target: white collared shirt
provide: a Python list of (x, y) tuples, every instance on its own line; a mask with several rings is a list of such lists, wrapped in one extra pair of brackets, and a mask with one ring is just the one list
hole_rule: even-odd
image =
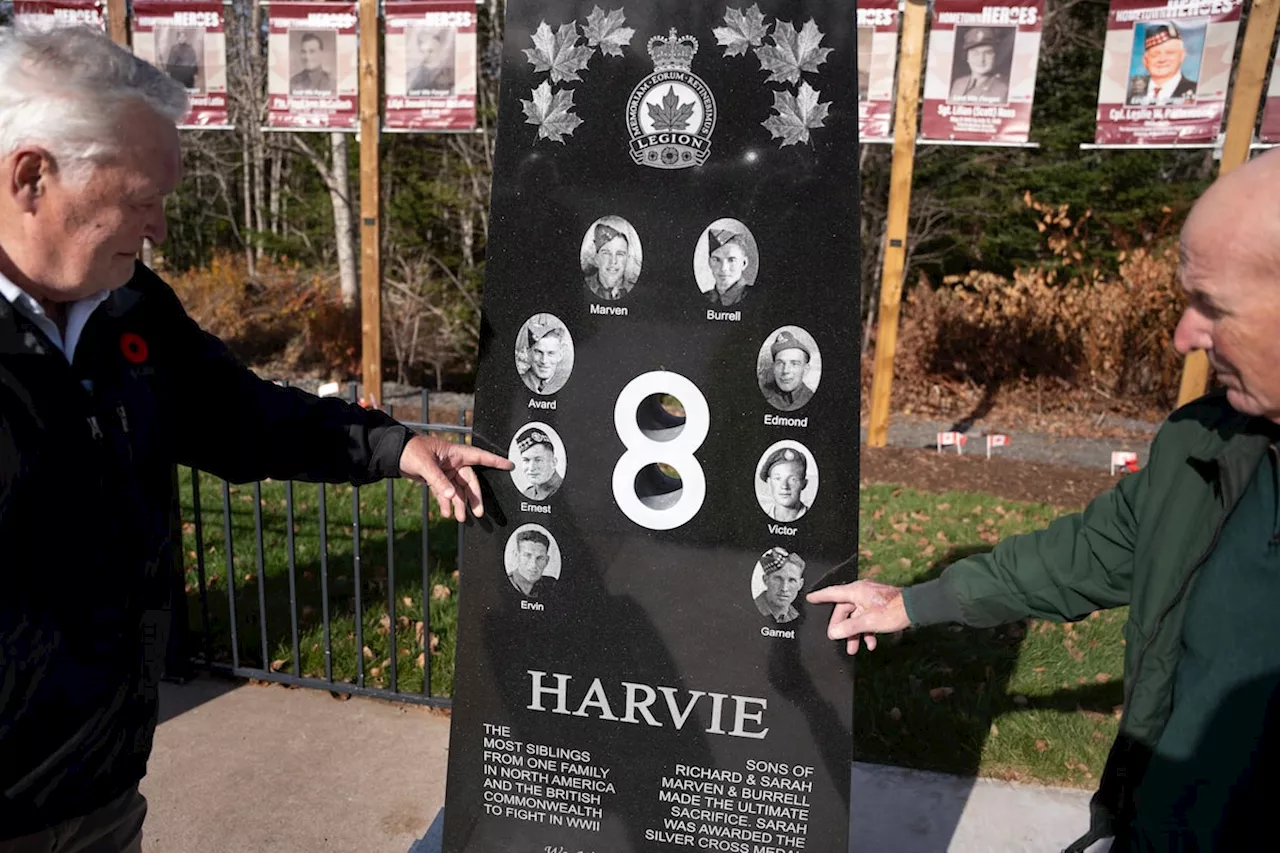
[(84, 329), (95, 310), (110, 296), (111, 290), (105, 290), (69, 304), (67, 308), (65, 337), (36, 300), (0, 273), (0, 294), (39, 327), (64, 355), (69, 363), (73, 363), (75, 351)]
[(1182, 82), (1184, 78), (1179, 72), (1165, 84), (1161, 86), (1155, 86), (1144, 100), (1146, 103), (1155, 104), (1168, 103), (1172, 97), (1177, 88)]

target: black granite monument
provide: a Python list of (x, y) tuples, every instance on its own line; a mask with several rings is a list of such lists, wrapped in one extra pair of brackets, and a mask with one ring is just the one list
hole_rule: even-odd
[(689, 0), (651, 0), (614, 5), (564, 0), (508, 0), (475, 424), (476, 442), (512, 455), (515, 472), (486, 472), (487, 517), (470, 528), (462, 569), (457, 674), (443, 846), (446, 853), (613, 853), (700, 850), (734, 853), (845, 853), (852, 744), (852, 668), (841, 644), (825, 639), (828, 609), (805, 605), (806, 591), (855, 578), (858, 516), (859, 256), (856, 23), (852, 4), (835, 0), (764, 0), (748, 7)]

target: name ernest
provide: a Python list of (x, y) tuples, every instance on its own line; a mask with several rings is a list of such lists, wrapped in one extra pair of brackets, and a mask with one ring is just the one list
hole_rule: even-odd
[[(623, 692), (621, 698), (615, 694), (612, 703), (601, 679), (594, 678), (575, 706), (570, 700), (572, 675), (526, 670), (531, 678), (531, 701), (526, 708), (531, 711), (596, 718), (606, 721), (635, 724), (643, 723), (660, 728), (669, 725), (678, 731), (687, 723), (696, 707), (710, 706), (710, 721), (705, 731), (710, 734), (752, 739), (764, 739), (770, 728), (762, 725), (767, 699), (697, 690), (679, 691), (671, 687), (622, 682), (617, 685)], [(624, 712), (620, 718), (613, 710), (620, 705)], [(553, 687), (545, 683), (548, 676), (556, 682)], [(664, 700), (659, 703), (659, 693)]]
[(521, 511), (524, 512), (546, 514), (551, 514), (552, 510), (552, 506), (521, 501)]

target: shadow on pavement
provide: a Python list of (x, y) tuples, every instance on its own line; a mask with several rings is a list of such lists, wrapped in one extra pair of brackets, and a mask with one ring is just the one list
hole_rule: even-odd
[(162, 682), (159, 689), (160, 698), (159, 723), (162, 724), (231, 692), (242, 685), (241, 681), (210, 675), (203, 675), (181, 684)]

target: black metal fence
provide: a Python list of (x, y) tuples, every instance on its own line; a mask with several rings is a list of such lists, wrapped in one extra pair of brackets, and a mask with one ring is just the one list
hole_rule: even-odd
[[(362, 553), (361, 487), (351, 487), (351, 539), (350, 570), (353, 574), (350, 603), (354, 637), (348, 637), (355, 651), (355, 674), (335, 676), (333, 623), (336, 603), (331, 601), (330, 516), (325, 485), (296, 484), (298, 488), (317, 489), (318, 555), (321, 625), (324, 663), (323, 674), (303, 672), (300, 648), (299, 603), (295, 482), (283, 483), (291, 657), (272, 661), (269, 637), (263, 483), (252, 483), (253, 525), (257, 548), (252, 573), (236, 562), (232, 497), (236, 488), (221, 480), (222, 516), (222, 545), (225, 574), (225, 599), (211, 588), (210, 578), (218, 568), (207, 564), (205, 519), (201, 499), (201, 474), (190, 472), (190, 510), (175, 505), (175, 537), (181, 546), (183, 532), (194, 539), (194, 549), (180, 548), (175, 578), (173, 620), (166, 671), (170, 677), (183, 678), (199, 668), (245, 678), (437, 707), (451, 707), (452, 698), (433, 689), (432, 657), (453, 650), (433, 648), (438, 635), (432, 622), (430, 604), (436, 592), (431, 581), (431, 499), (427, 487), (395, 478), (364, 490), (386, 488), (386, 577), (370, 585), (366, 564), (371, 555)], [(396, 494), (404, 488), (420, 492), (421, 541), (417, 566), (396, 565)], [(386, 610), (380, 618), (390, 646), (383, 666), (373, 667), (366, 641), (366, 611), (385, 603)], [(405, 424), (422, 433), (448, 435), (464, 441), (472, 432), (466, 423), (467, 411), (459, 410), (457, 424), (429, 423), (429, 396), (422, 392), (420, 422)], [(398, 597), (397, 570), (420, 574), (421, 607), (409, 614)], [(237, 588), (238, 575), (257, 586), (256, 616), (237, 612), (245, 603)], [(401, 690), (401, 668), (405, 663), (422, 667), (421, 690)], [(216, 643), (214, 626), (219, 607), (224, 607), (230, 634), (229, 649)], [(415, 626), (413, 643), (400, 645), (396, 633), (406, 625)], [(242, 649), (243, 642), (260, 644), (258, 665)], [(385, 586), (386, 602), (366, 601), (370, 589)], [(463, 553), (463, 526), (457, 524), (457, 565)], [(196, 576), (194, 603), (186, 576), (193, 563)], [(242, 637), (246, 624), (258, 623), (258, 638)], [(420, 658), (410, 656), (414, 647), (421, 647)]]

